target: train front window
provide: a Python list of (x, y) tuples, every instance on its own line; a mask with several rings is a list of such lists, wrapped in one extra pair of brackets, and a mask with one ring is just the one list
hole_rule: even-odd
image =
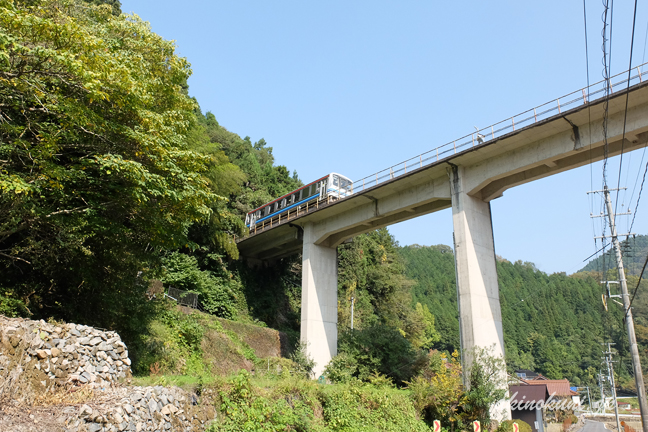
[(337, 188), (338, 184), (338, 176), (333, 176), (333, 186), (336, 186)]

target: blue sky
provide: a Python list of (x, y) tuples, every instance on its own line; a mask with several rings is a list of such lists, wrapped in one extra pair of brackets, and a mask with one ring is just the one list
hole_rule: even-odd
[[(549, 1), (539, 2), (499, 1), (482, 2), (382, 1), (212, 1), (122, 0), (122, 10), (149, 21), (155, 33), (176, 41), (178, 54), (188, 58), (193, 67), (189, 93), (227, 129), (256, 141), (263, 137), (274, 150), (276, 162), (296, 171), (304, 182), (335, 171), (356, 180), (474, 131), (473, 126), (484, 127), (583, 87), (587, 85), (583, 7), (582, 1)], [(601, 188), (601, 164), (595, 164), (511, 189), (492, 204), (496, 253), (508, 259), (534, 262), (542, 271), (572, 273), (585, 265), (582, 261), (595, 251), (593, 236), (601, 234), (600, 220), (591, 223), (590, 210), (600, 211), (600, 200), (590, 201), (585, 192)], [(452, 223), (449, 209), (389, 227), (400, 244), (452, 244)], [(613, 13), (612, 74), (622, 72), (628, 68), (632, 25), (632, 2), (617, 2)], [(586, 0), (590, 81), (595, 82), (602, 78), (601, 0)], [(628, 205), (640, 168), (643, 150), (624, 156), (621, 185), (630, 189), (618, 202)], [(648, 6), (639, 3), (632, 65), (642, 64), (648, 20)], [(640, 203), (633, 232), (648, 234), (646, 196)], [(610, 160), (608, 176), (615, 188), (619, 165), (618, 158)], [(619, 217), (619, 232), (627, 232), (630, 219)], [(639, 185), (629, 206), (634, 208)]]

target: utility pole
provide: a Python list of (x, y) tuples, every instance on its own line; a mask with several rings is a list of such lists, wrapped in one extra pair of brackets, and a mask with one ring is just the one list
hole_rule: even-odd
[(648, 432), (648, 404), (646, 400), (646, 393), (641, 366), (637, 342), (634, 328), (634, 324), (623, 263), (615, 223), (615, 215), (613, 211), (609, 190), (606, 184), (604, 191), (605, 200), (611, 232), (612, 242), (615, 250), (618, 270), (622, 293), (622, 297), (625, 314), (625, 322), (628, 335), (635, 379), (642, 422), (643, 432)]
[(607, 351), (604, 352), (605, 356), (604, 359), (606, 363), (608, 371), (608, 379), (610, 383), (612, 396), (613, 396), (614, 408), (615, 415), (617, 426), (617, 431), (621, 432), (621, 428), (618, 410), (618, 404), (616, 395), (616, 391), (612, 358), (613, 353), (611, 349), (611, 345), (616, 345), (613, 343), (607, 342)]
[(602, 373), (602, 371), (599, 371), (598, 380), (599, 378), (599, 385), (601, 396), (601, 400), (600, 404), (598, 408), (599, 409), (601, 414), (605, 414), (606, 401), (605, 397), (604, 388), (604, 381)]
[(353, 295), (351, 298), (351, 330), (353, 330), (354, 326), (354, 304), (355, 298)]

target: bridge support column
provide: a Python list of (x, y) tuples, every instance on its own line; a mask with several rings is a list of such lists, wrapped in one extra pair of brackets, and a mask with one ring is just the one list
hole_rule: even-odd
[(314, 374), (316, 379), (323, 374), (324, 368), (337, 353), (337, 248), (331, 248), (315, 244), (313, 224), (308, 222), (304, 227), (302, 263), (301, 341), (306, 344), (307, 353), (315, 362)]
[[(454, 238), (455, 259), (457, 283), (462, 361), (464, 370), (469, 370), (473, 362), (473, 352), (476, 347), (489, 349), (491, 355), (504, 358), (504, 346), (503, 331), (492, 226), (490, 204), (479, 199), (469, 196), (464, 188), (464, 171), (462, 167), (454, 166), (449, 170), (451, 192)], [(492, 418), (502, 420), (511, 418), (510, 405), (505, 401), (490, 409)], [(507, 389), (505, 367), (501, 372), (502, 388)]]

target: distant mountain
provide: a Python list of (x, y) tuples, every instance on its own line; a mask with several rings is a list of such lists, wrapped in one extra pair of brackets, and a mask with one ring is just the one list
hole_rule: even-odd
[[(621, 242), (622, 254), (626, 275), (638, 276), (641, 270), (648, 254), (648, 236), (644, 235), (638, 235), (635, 237), (631, 237)], [(583, 268), (578, 272), (595, 271), (600, 272), (604, 270), (616, 269), (616, 255), (610, 243), (606, 253), (592, 260)]]

